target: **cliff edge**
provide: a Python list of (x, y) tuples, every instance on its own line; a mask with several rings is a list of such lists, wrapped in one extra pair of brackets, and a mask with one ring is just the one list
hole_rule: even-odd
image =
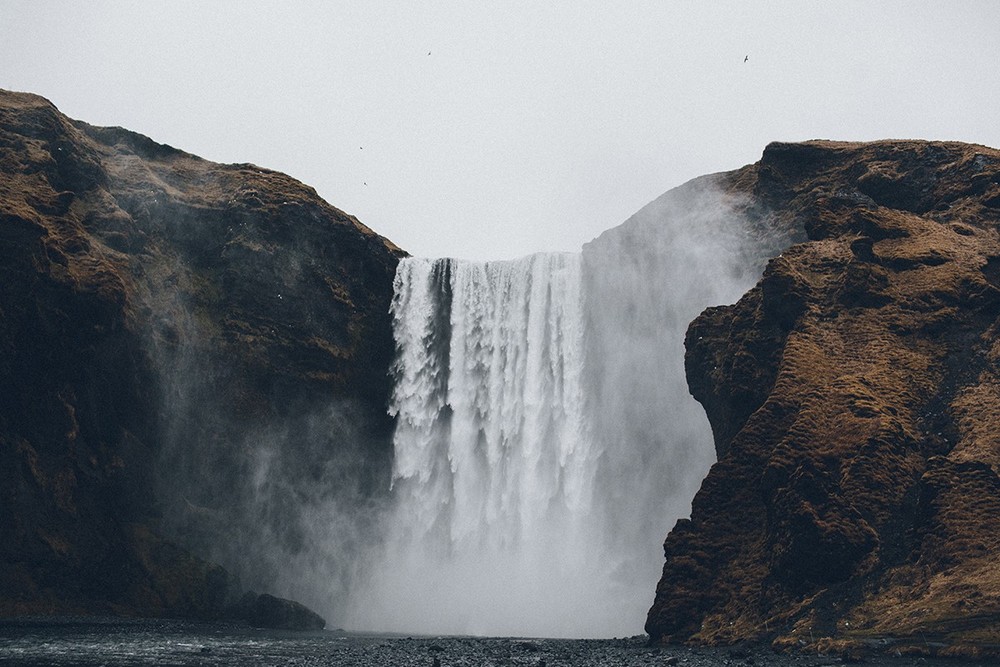
[[(100, 128), (69, 119), (39, 96), (0, 91), (0, 503), (0, 615), (31, 613), (108, 613), (212, 617), (244, 585), (268, 577), (262, 545), (270, 541), (297, 549), (302, 531), (287, 507), (303, 498), (264, 490), (269, 480), (300, 476), (331, 490), (354, 484), (350, 494), (366, 494), (387, 473), (390, 423), (385, 413), (393, 345), (388, 310), (399, 249), (289, 176), (255, 166), (214, 164), (121, 128)], [(350, 430), (324, 427), (325, 441), (302, 436), (335, 403), (338, 423), (350, 421)], [(350, 480), (326, 465), (335, 455), (357, 462)], [(260, 477), (260, 451), (249, 444), (267, 440), (273, 466)], [(285, 425), (284, 438), (264, 438), (261, 431), (274, 422)], [(248, 513), (249, 497), (269, 499), (267, 506)]]
[(900, 651), (969, 655), (995, 653), (1000, 639), (1000, 476), (1000, 276), (1000, 151), (971, 144), (906, 141), (844, 143), (769, 144), (758, 163), (723, 176), (727, 188), (749, 194), (778, 224), (799, 226), (807, 237), (770, 261), (760, 282), (735, 305), (709, 308), (692, 323), (686, 335), (686, 371), (690, 388), (709, 416), (719, 457), (694, 500), (691, 518), (679, 521), (664, 542), (666, 561), (645, 628), (653, 640), (666, 642), (731, 643), (745, 640), (831, 651), (890, 645)]

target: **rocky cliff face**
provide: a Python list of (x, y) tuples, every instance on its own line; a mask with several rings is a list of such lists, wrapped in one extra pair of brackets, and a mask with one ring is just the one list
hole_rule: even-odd
[[(361, 543), (389, 465), (388, 370), (393, 351), (388, 309), (400, 250), (289, 177), (250, 165), (216, 165), (119, 128), (98, 128), (66, 118), (41, 97), (0, 91), (0, 597), (0, 614), (67, 612), (214, 616), (242, 587), (270, 582), (306, 603), (315, 584), (346, 577), (329, 555)], [(719, 458), (694, 501), (691, 519), (680, 521), (665, 541), (666, 562), (646, 628), (655, 640), (719, 643), (749, 640), (842, 649), (889, 637), (914, 650), (984, 651), (1000, 637), (1000, 572), (994, 565), (1000, 536), (1000, 361), (1000, 151), (961, 144), (902, 142), (864, 144), (814, 143), (768, 146), (760, 163), (713, 179), (713, 186), (734, 195), (756, 235), (792, 245), (770, 262), (759, 284), (734, 305), (707, 309), (687, 330), (688, 385), (711, 420)], [(287, 569), (314, 572), (314, 579), (282, 580)], [(310, 561), (320, 543), (323, 563)]]
[[(388, 472), (390, 423), (384, 413), (393, 345), (388, 310), (399, 249), (288, 176), (251, 165), (216, 165), (120, 128), (100, 128), (70, 120), (38, 96), (0, 91), (0, 505), (0, 613), (75, 612), (212, 615), (235, 589), (233, 572), (245, 580), (273, 578), (274, 561), (308, 550), (305, 521), (292, 507), (367, 501)], [(227, 565), (229, 572), (198, 558), (179, 543)]]
[(908, 650), (977, 653), (1000, 636), (1000, 571), (995, 565), (1000, 536), (1000, 343), (1000, 152), (984, 147), (951, 143), (885, 142), (866, 144), (813, 142), (768, 145), (760, 162), (722, 177), (730, 190), (748, 193), (773, 224), (798, 226), (808, 238), (770, 261), (760, 283), (733, 306), (709, 308), (688, 328), (686, 367), (691, 392), (704, 406), (711, 422), (719, 457), (695, 499), (690, 520), (680, 520), (664, 542), (666, 561), (645, 629), (657, 640), (720, 643), (751, 640), (824, 649), (847, 648), (890, 637)]

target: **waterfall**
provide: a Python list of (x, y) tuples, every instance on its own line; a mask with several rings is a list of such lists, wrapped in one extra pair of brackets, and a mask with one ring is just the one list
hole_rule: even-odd
[(387, 530), (386, 551), (366, 593), (358, 623), (367, 628), (435, 633), (566, 635), (568, 630), (559, 627), (566, 608), (586, 608), (600, 604), (592, 578), (603, 565), (592, 547), (595, 474), (600, 453), (588, 433), (582, 377), (584, 353), (580, 255), (540, 254), (514, 261), (477, 263), (452, 260), (404, 259), (399, 265), (392, 308), (397, 349), (391, 410), (397, 421), (393, 478), (394, 514)]
[(510, 552), (515, 559), (548, 557), (551, 538), (579, 539), (573, 519), (591, 511), (595, 455), (584, 421), (581, 379), (583, 351), (579, 256), (537, 255), (512, 262), (473, 263), (450, 260), (404, 260), (398, 270), (393, 311), (399, 354), (395, 368), (396, 381), (390, 411), (397, 419), (393, 481), (399, 504), (407, 509), (408, 525), (418, 543), (444, 549), (444, 556), (460, 558), (473, 551)]
[(662, 563), (662, 538), (676, 521), (690, 511), (690, 500), (715, 457), (705, 413), (688, 395), (683, 365), (683, 338), (687, 325), (705, 306), (733, 301), (759, 277), (762, 255), (747, 256), (746, 230), (717, 192), (705, 187), (656, 201), (576, 254), (538, 254), (511, 261), (479, 262), (409, 258), (398, 264), (392, 310), (397, 351), (390, 411), (396, 419), (391, 509), (385, 517), (381, 549), (365, 559), (345, 620), (350, 628), (413, 633), (583, 637), (629, 636), (640, 632)]

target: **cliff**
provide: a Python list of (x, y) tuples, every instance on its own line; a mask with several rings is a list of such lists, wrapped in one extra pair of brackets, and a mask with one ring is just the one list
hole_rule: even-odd
[[(120, 128), (99, 128), (68, 119), (38, 96), (0, 91), (0, 600), (0, 613), (100, 613), (216, 617), (249, 585), (314, 603), (338, 596), (349, 576), (330, 555), (363, 545), (389, 471), (391, 422), (385, 413), (393, 348), (389, 306), (399, 249), (286, 175), (249, 165), (217, 165)], [(655, 641), (713, 643), (764, 641), (778, 646), (848, 651), (883, 644), (902, 650), (970, 655), (995, 652), (1000, 640), (1000, 573), (993, 564), (1000, 536), (1000, 343), (1000, 151), (964, 144), (915, 142), (813, 143), (769, 145), (759, 163), (709, 180), (731, 196), (761, 254), (784, 251), (769, 262), (760, 282), (734, 305), (707, 309), (690, 325), (686, 339), (687, 384), (710, 418), (718, 459), (695, 498), (690, 519), (680, 520), (664, 544), (666, 560), (646, 628)], [(271, 616), (270, 595), (238, 600), (257, 616)]]
[[(385, 413), (393, 345), (388, 310), (399, 249), (288, 176), (247, 164), (217, 165), (120, 128), (99, 128), (68, 119), (40, 96), (0, 91), (0, 507), (0, 615), (62, 612), (211, 616), (244, 585), (268, 578), (273, 560), (302, 549), (303, 527), (290, 507), (330, 500), (303, 497), (320, 491), (274, 488), (292, 477), (316, 481), (314, 488), (337, 498), (367, 498), (388, 473), (390, 423)], [(286, 547), (268, 558), (264, 543)], [(351, 461), (337, 468), (330, 460)]]
[(995, 565), (1000, 539), (1000, 343), (1000, 151), (957, 143), (888, 141), (866, 144), (818, 142), (769, 145), (758, 163), (720, 177), (725, 189), (746, 194), (770, 225), (799, 227), (805, 238), (771, 260), (758, 284), (734, 305), (706, 309), (691, 325), (686, 336), (686, 371), (690, 389), (710, 417), (718, 458), (696, 496), (690, 519), (680, 520), (664, 542), (666, 561), (646, 627), (652, 639), (665, 642), (728, 643), (748, 640), (821, 650), (857, 651), (867, 646), (891, 645), (894, 650), (972, 655), (993, 652), (1000, 641), (1000, 572)]

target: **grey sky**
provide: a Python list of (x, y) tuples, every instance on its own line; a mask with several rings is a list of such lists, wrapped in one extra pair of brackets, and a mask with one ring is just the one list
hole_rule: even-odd
[(101, 125), (121, 125), (217, 162), (249, 162), (284, 171), (315, 187), (322, 196), (416, 255), (503, 259), (538, 250), (574, 250), (671, 187), (704, 173), (732, 169), (754, 161), (771, 140), (914, 138), (961, 140), (1000, 146), (1000, 2), (855, 2), (476, 2), (69, 2), (6, 0), (0, 3), (0, 87), (43, 94), (70, 116)]

